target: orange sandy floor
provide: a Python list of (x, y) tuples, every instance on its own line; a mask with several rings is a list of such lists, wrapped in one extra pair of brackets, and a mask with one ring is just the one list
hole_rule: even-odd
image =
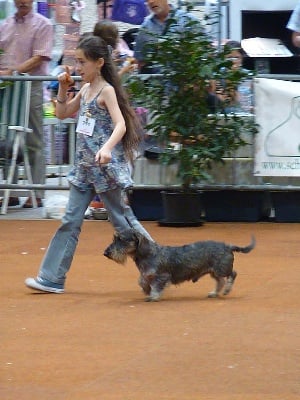
[(209, 276), (195, 284), (189, 283), (167, 288), (160, 303), (146, 303), (137, 283), (138, 272), (131, 260), (126, 266), (118, 265), (102, 256), (103, 249), (111, 242), (112, 228), (107, 221), (85, 221), (77, 252), (68, 276), (65, 294), (34, 294), (23, 285), (25, 277), (35, 275), (50, 238), (59, 225), (56, 220), (26, 221), (5, 220), (0, 222), (0, 261), (1, 269), (0, 294), (0, 400), (213, 400), (300, 400), (300, 225), (272, 223), (209, 223), (197, 228), (178, 228), (160, 227), (154, 222), (144, 222), (145, 226), (156, 240), (162, 244), (175, 245), (205, 239), (222, 240), (239, 245), (248, 245), (252, 232), (257, 238), (257, 247), (250, 254), (236, 254), (235, 265), (238, 275), (233, 291), (227, 298), (207, 299), (207, 293), (215, 285)]

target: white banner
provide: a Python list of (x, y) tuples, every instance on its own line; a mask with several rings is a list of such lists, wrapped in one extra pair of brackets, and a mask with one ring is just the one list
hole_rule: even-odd
[(296, 177), (300, 176), (300, 83), (296, 82), (259, 78), (255, 78), (254, 82), (255, 100), (255, 111), (256, 121), (259, 131), (255, 138), (255, 152), (254, 175), (259, 176), (292, 176)]
[(231, 0), (231, 7), (235, 9), (246, 10), (272, 10), (270, 11), (279, 10), (290, 10), (294, 9), (298, 1), (299, 0), (284, 0), (286, 1), (280, 0), (265, 1), (257, 0)]

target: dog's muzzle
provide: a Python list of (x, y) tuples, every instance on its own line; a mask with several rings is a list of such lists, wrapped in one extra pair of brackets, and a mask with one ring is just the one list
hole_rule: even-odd
[(108, 258), (111, 259), (111, 253), (108, 247), (106, 250), (105, 248), (103, 255)]

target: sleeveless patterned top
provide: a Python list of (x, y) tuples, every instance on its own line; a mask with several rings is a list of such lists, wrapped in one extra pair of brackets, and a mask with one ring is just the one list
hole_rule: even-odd
[(95, 156), (97, 152), (109, 138), (113, 130), (113, 124), (109, 113), (105, 108), (101, 107), (97, 104), (97, 99), (104, 87), (103, 87), (91, 102), (86, 103), (84, 98), (81, 99), (80, 112), (80, 116), (86, 116), (87, 110), (89, 116), (95, 120), (93, 135), (89, 136), (81, 133), (77, 133), (76, 142), (76, 146), (75, 163), (68, 175), (69, 182), (83, 190), (94, 188), (97, 194), (103, 192), (119, 187), (125, 189), (132, 186), (133, 182), (131, 176), (128, 162), (125, 157), (122, 142), (119, 142), (112, 151), (112, 160), (107, 164), (101, 165), (95, 162)]

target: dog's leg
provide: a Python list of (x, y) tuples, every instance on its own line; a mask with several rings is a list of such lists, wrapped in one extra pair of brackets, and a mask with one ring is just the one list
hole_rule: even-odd
[(219, 294), (223, 287), (224, 287), (225, 283), (225, 278), (223, 277), (219, 277), (213, 276), (213, 277), (216, 281), (216, 285), (215, 290), (208, 293), (208, 297), (210, 298), (214, 298), (218, 297)]
[(231, 274), (227, 279), (223, 293), (225, 295), (229, 294), (231, 291), (235, 280), (237, 275), (236, 271), (233, 270)]
[(169, 274), (160, 274), (162, 275), (154, 276), (152, 282), (150, 283), (151, 289), (150, 295), (149, 297), (144, 300), (150, 302), (153, 301), (158, 301), (160, 298), (164, 288), (170, 281), (170, 277)]
[(146, 296), (150, 295), (151, 289), (150, 283), (153, 278), (153, 275), (149, 280), (149, 276), (145, 276), (142, 274), (141, 273), (139, 280), (139, 284), (143, 291)]

